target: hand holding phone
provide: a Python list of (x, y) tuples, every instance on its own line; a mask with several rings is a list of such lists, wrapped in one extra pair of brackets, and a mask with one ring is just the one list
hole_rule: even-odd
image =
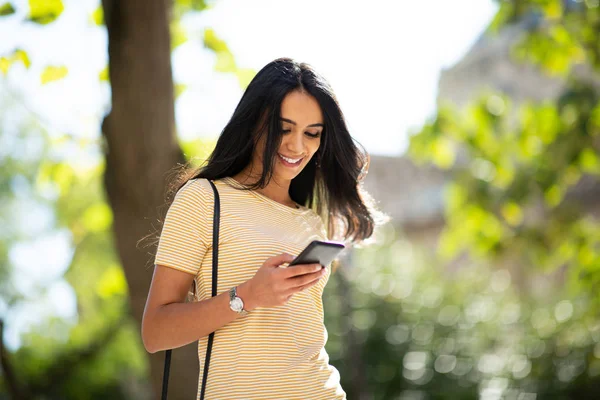
[(312, 264), (316, 263), (320, 264), (324, 267), (330, 264), (345, 247), (342, 243), (330, 241), (322, 241), (314, 240), (288, 265), (291, 266), (302, 264)]

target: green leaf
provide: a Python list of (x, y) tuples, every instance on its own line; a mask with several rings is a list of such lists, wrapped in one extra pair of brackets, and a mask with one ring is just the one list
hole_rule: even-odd
[(30, 68), (31, 62), (29, 58), (27, 53), (23, 50), (18, 49), (13, 53), (13, 57), (15, 61), (21, 61), (24, 65), (26, 68)]
[(208, 9), (212, 7), (213, 0), (176, 0), (171, 2), (173, 3), (172, 11), (172, 20), (178, 20), (182, 18), (186, 13), (191, 12), (201, 12)]
[(219, 72), (228, 73), (233, 73), (238, 71), (236, 65), (235, 60), (232, 53), (228, 52), (217, 52), (217, 58), (215, 66), (215, 70)]
[(553, 185), (544, 193), (544, 197), (547, 205), (551, 207), (554, 207), (558, 205), (562, 200), (564, 196), (564, 189), (561, 187), (557, 185)]
[(198, 167), (204, 164), (216, 145), (216, 138), (202, 138), (191, 141), (185, 141), (179, 142), (186, 159)]
[(505, 204), (502, 208), (502, 214), (507, 222), (512, 226), (517, 226), (522, 222), (523, 218), (523, 213), (521, 208), (518, 204), (513, 202), (510, 202)]
[(12, 63), (11, 59), (10, 59), (6, 57), (1, 57), (0, 60), (0, 72), (1, 72), (5, 75), (7, 74), (10, 67)]
[(99, 77), (100, 81), (104, 81), (109, 82), (110, 79), (108, 67), (107, 65), (101, 72), (100, 70)]
[(444, 192), (444, 199), (447, 206), (448, 211), (452, 212), (460, 210), (463, 206), (467, 200), (468, 196), (466, 189), (462, 186), (454, 182), (449, 184), (448, 184)]
[(600, 134), (600, 103), (598, 103), (594, 108), (591, 113), (590, 117), (590, 121), (591, 135), (595, 136)]
[(548, 19), (558, 19), (562, 17), (563, 16), (563, 12), (562, 1), (556, 0), (550, 0), (552, 1), (547, 1), (543, 8), (545, 14)]
[(171, 40), (171, 49), (174, 49), (188, 40), (188, 37), (186, 32), (178, 19), (170, 24)]
[(23, 50), (17, 48), (13, 53), (8, 56), (0, 57), (0, 70), (5, 76), (8, 72), (8, 71), (12, 64), (19, 61), (22, 62), (25, 68), (29, 68), (31, 64), (30, 60), (27, 53)]
[(202, 11), (208, 8), (209, 6), (205, 0), (176, 0), (175, 3), (176, 6), (181, 7), (186, 10)]
[(450, 168), (454, 164), (456, 153), (456, 147), (454, 142), (445, 137), (441, 137), (432, 143), (432, 149), (431, 147), (432, 155), (432, 160), (435, 164), (441, 168), (446, 169)]
[(244, 89), (247, 87), (256, 74), (256, 73), (257, 72), (252, 69), (245, 68), (241, 68), (236, 71), (237, 78), (241, 88)]
[(513, 3), (507, 2), (502, 2), (498, 11), (490, 24), (488, 29), (492, 33), (497, 33), (503, 26), (507, 24), (513, 20), (515, 12)]
[(63, 78), (68, 74), (68, 69), (64, 66), (49, 66), (44, 69), (41, 75), (41, 83), (46, 84)]
[(175, 94), (174, 94), (176, 99), (187, 89), (187, 85), (179, 83), (176, 83), (174, 86), (174, 90)]
[(217, 36), (214, 30), (210, 28), (206, 28), (204, 32), (204, 46), (212, 50), (217, 53), (225, 52), (230, 53), (230, 52), (225, 42)]
[(100, 297), (105, 299), (117, 295), (122, 295), (127, 293), (127, 283), (122, 268), (117, 265), (112, 265), (103, 273), (98, 282), (97, 291)]
[(11, 3), (6, 3), (2, 5), (0, 5), (0, 16), (5, 16), (9, 15), (14, 14), (16, 10), (15, 9), (12, 5)]
[(109, 206), (105, 203), (97, 203), (92, 205), (86, 209), (82, 216), (82, 222), (87, 231), (95, 233), (105, 231), (111, 226), (112, 222), (112, 212)]
[(91, 16), (91, 20), (95, 25), (100, 26), (104, 25), (104, 15), (103, 8), (100, 4), (92, 14)]
[(579, 156), (579, 161), (582, 171), (587, 173), (594, 174), (600, 174), (600, 161), (598, 155), (594, 150), (590, 148), (585, 148)]
[(234, 57), (224, 41), (217, 36), (213, 29), (207, 28), (204, 33), (204, 45), (215, 52), (217, 57), (215, 68), (216, 71), (226, 73), (237, 73), (237, 68)]
[(64, 10), (64, 6), (61, 0), (29, 0), (30, 12), (28, 19), (33, 22), (44, 25), (52, 22), (60, 16)]

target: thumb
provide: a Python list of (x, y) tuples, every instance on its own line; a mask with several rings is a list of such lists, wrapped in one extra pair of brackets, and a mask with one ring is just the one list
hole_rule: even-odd
[(267, 263), (265, 264), (272, 267), (277, 267), (281, 265), (282, 264), (291, 262), (294, 258), (293, 256), (287, 253), (282, 253), (282, 254), (269, 258)]

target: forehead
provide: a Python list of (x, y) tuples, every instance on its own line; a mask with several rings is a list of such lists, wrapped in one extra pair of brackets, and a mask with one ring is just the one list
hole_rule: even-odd
[(295, 121), (298, 125), (303, 126), (318, 123), (323, 123), (323, 117), (321, 109), (316, 99), (308, 93), (299, 91), (294, 91), (287, 94), (281, 105), (281, 117)]

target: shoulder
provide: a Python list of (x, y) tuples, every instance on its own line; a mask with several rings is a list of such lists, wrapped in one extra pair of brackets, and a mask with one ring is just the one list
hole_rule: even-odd
[(208, 180), (203, 178), (197, 178), (188, 180), (177, 192), (173, 200), (173, 204), (176, 204), (190, 207), (197, 206), (203, 207), (208, 204), (212, 204), (214, 200), (214, 193)]
[(322, 218), (315, 210), (311, 209), (307, 209), (307, 215), (312, 219), (321, 223), (323, 222), (323, 220)]
[(177, 193), (178, 196), (189, 197), (206, 197), (207, 194), (213, 195), (213, 191), (209, 182), (208, 179), (202, 178), (195, 178), (189, 180), (181, 187)]
[(327, 231), (323, 218), (313, 210), (311, 208), (310, 210), (307, 214), (311, 220), (312, 224), (324, 239), (327, 239)]

